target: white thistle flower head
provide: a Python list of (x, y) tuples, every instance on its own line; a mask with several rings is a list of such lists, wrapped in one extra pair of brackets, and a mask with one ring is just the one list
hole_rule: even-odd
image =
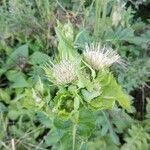
[(93, 44), (93, 43), (89, 45), (86, 44), (84, 53), (83, 53), (85, 61), (90, 65), (93, 69), (98, 70), (109, 67), (114, 63), (121, 63), (121, 61), (120, 57), (115, 50), (114, 50), (110, 47), (103, 46), (99, 43), (97, 44)]
[(64, 59), (65, 60), (59, 61), (61, 62), (53, 66), (53, 75), (56, 81), (56, 83), (61, 85), (62, 84), (67, 84), (72, 82), (77, 78), (75, 69), (75, 65), (72, 61)]

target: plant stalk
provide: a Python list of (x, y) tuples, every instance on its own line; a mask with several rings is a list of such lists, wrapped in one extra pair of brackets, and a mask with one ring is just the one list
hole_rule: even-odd
[(14, 139), (11, 139), (12, 150), (15, 150), (15, 143)]
[(72, 150), (75, 150), (75, 146), (76, 136), (76, 124), (74, 124), (73, 127), (73, 132), (72, 130), (73, 134), (72, 132), (73, 136), (73, 141)]

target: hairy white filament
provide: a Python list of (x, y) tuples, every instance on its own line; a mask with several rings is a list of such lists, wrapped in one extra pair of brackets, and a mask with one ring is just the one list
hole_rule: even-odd
[(102, 47), (100, 43), (96, 44), (94, 44), (86, 45), (85, 50), (83, 54), (84, 54), (84, 57), (87, 63), (93, 67), (93, 69), (98, 70), (108, 67), (109, 67), (114, 63), (121, 63), (121, 61), (120, 57), (115, 50), (114, 50), (110, 47), (103, 46)]
[(70, 83), (76, 79), (75, 66), (71, 61), (67, 60), (63, 60), (58, 64), (54, 65), (53, 70), (53, 75), (55, 78), (57, 84), (65, 84)]

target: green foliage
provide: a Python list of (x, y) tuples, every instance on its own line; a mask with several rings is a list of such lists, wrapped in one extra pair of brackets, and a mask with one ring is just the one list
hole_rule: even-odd
[(73, 31), (72, 27), (73, 28), (71, 24), (70, 23), (66, 24), (63, 27), (58, 21), (58, 26), (55, 28), (57, 37), (58, 37), (59, 44), (58, 45), (59, 56), (61, 59), (64, 58), (72, 58), (76, 57), (73, 55), (76, 55), (76, 51), (73, 46), (74, 35)]
[(90, 141), (85, 144), (83, 144), (82, 149), (83, 150), (99, 150), (99, 148), (103, 149), (104, 150), (110, 150), (108, 149), (118, 150), (119, 148), (111, 141), (110, 137), (106, 136), (104, 137), (98, 137)]
[(125, 143), (121, 148), (121, 150), (128, 149), (134, 150), (135, 149), (140, 150), (144, 148), (144, 149), (148, 150), (150, 147), (150, 138), (149, 121), (149, 110), (150, 102), (148, 98), (147, 100), (148, 104), (147, 105), (146, 111), (147, 111), (145, 120), (141, 123), (142, 122), (136, 122), (138, 121), (134, 122), (137, 124), (133, 124), (129, 130), (128, 128), (128, 132), (129, 133), (125, 134), (124, 141), (125, 139)]
[(23, 73), (12, 70), (12, 71), (7, 72), (7, 77), (10, 82), (12, 82), (11, 88), (18, 88), (29, 87), (29, 85), (25, 78)]
[[(79, 69), (77, 76), (78, 78), (73, 84), (59, 85), (55, 84), (59, 89), (51, 102), (53, 107), (53, 111), (55, 115), (54, 120), (54, 125), (56, 128), (55, 132), (59, 129), (64, 131), (61, 140), (57, 133), (51, 132), (47, 138), (50, 140), (52, 135), (55, 135), (56, 141), (63, 143), (61, 146), (65, 145), (65, 148), (68, 149), (70, 148), (75, 149), (77, 145), (75, 145), (82, 136), (86, 139), (93, 133), (96, 128), (96, 120), (93, 118), (96, 118), (95, 110), (101, 110), (106, 109), (113, 110), (116, 100), (124, 109), (131, 110), (130, 99), (127, 94), (124, 93), (121, 88), (117, 83), (115, 79), (111, 73), (107, 70), (100, 70), (99, 72), (95, 72), (90, 66), (83, 61), (84, 63), (82, 64), (84, 69)], [(112, 126), (108, 119), (108, 116), (103, 112), (105, 128), (103, 125), (102, 131), (102, 135), (109, 133), (110, 137), (114, 143), (118, 145), (120, 144), (119, 139)], [(60, 56), (68, 56), (68, 58), (72, 59), (77, 56), (75, 55), (71, 48), (71, 54), (68, 54), (68, 51), (60, 50), (68, 45), (61, 40), (65, 38), (59, 35), (59, 36), (60, 41), (59, 45)], [(67, 138), (65, 141), (64, 136), (68, 135), (72, 135), (72, 141), (71, 139), (72, 146), (67, 148), (66, 144), (66, 140), (71, 140)], [(49, 67), (45, 68), (46, 74), (51, 75), (54, 71)], [(47, 144), (57, 144), (55, 143), (51, 143), (46, 141)], [(90, 69), (91, 73), (87, 71)], [(60, 28), (58, 32), (61, 32)], [(78, 65), (81, 67), (81, 64)], [(89, 76), (89, 78), (86, 77)], [(108, 124), (108, 126), (105, 125)], [(63, 32), (63, 27), (62, 30)], [(64, 68), (59, 68), (62, 69)]]
[(26, 45), (24, 45), (20, 47), (13, 51), (9, 57), (6, 63), (8, 66), (12, 65), (14, 63), (18, 60), (18, 57), (20, 57), (24, 58), (22, 57), (27, 58), (28, 56), (28, 46)]
[(102, 88), (102, 93), (100, 97), (100, 98), (97, 99), (93, 101), (92, 105), (95, 105), (96, 107), (100, 107), (99, 106), (98, 102), (102, 101), (102, 107), (107, 108), (109, 108), (109, 105), (111, 109), (112, 108), (114, 104), (114, 101), (117, 100), (122, 107), (128, 110), (132, 109), (130, 107), (130, 98), (123, 92), (122, 91), (121, 87), (118, 85), (113, 76), (110, 72), (106, 71), (102, 71), (101, 73), (100, 71), (97, 77), (97, 78), (100, 82), (100, 84)]
[[(32, 1), (28, 0), (4, 0), (0, 2), (0, 132), (0, 150), (11, 149), (26, 150), (30, 149), (41, 150), (46, 150), (50, 149), (57, 150), (97, 150), (101, 149), (108, 150), (122, 150), (126, 149), (133, 150), (150, 149), (150, 102), (147, 97), (145, 120), (141, 121), (135, 120), (136, 112), (132, 114), (131, 97), (124, 91), (125, 89), (128, 93), (149, 83), (149, 70), (150, 62), (148, 57), (149, 53), (150, 32), (148, 20), (143, 20), (137, 17), (140, 3), (132, 1), (132, 4), (137, 8), (128, 7), (127, 0), (120, 1), (116, 0), (78, 0), (74, 1), (68, 0), (63, 1), (43, 0), (36, 0)], [(83, 54), (85, 47), (85, 43), (91, 43), (92, 41), (108, 45), (117, 50), (121, 56), (127, 63), (127, 67), (119, 66), (115, 66), (97, 71), (92, 68), (84, 59)], [(74, 61), (76, 66), (75, 71), (76, 77), (74, 81), (68, 84), (59, 85), (55, 83), (55, 76), (53, 76), (54, 65), (58, 63), (63, 59)], [(142, 3), (146, 6), (150, 2), (146, 1)], [(117, 17), (115, 17), (117, 11)]]
[(50, 57), (47, 55), (41, 52), (35, 52), (31, 55), (30, 59), (30, 63), (34, 65), (43, 65), (49, 62), (50, 61)]
[(15, 44), (15, 40), (17, 40), (21, 43), (34, 41), (39, 44), (37, 45), (44, 50), (45, 48), (47, 51), (50, 46), (49, 42), (51, 41), (50, 37), (51, 33), (51, 25), (54, 23), (50, 24), (50, 19), (53, 19), (53, 23), (55, 21), (54, 20), (52, 16), (53, 15), (53, 11), (55, 7), (55, 3), (53, 1), (49, 0), (45, 0), (41, 2), (40, 0), (31, 1), (27, 0), (13, 0), (9, 0), (8, 2), (4, 1), (0, 7), (1, 13), (0, 17), (1, 19), (1, 25), (0, 23), (2, 38), (1, 36), (2, 41), (7, 42), (6, 39), (11, 38), (11, 42), (13, 46)]
[(128, 132), (129, 136), (125, 138), (126, 143), (123, 145), (121, 149), (123, 150), (126, 149), (136, 150), (140, 150), (144, 148), (146, 150), (148, 150), (150, 147), (149, 143), (150, 139), (150, 135), (145, 131), (144, 131), (143, 127), (136, 125), (138, 126), (132, 126), (131, 129), (128, 130)]
[(127, 69), (126, 70), (122, 70), (122, 68), (119, 73), (120, 73), (118, 77), (119, 84), (120, 82), (124, 88), (129, 92), (132, 91), (137, 88), (140, 87), (144, 86), (146, 82), (149, 82), (149, 77), (148, 79), (149, 73), (150, 67), (149, 69), (150, 63), (149, 58), (146, 57), (145, 60), (141, 59), (139, 59), (133, 62), (132, 65), (130, 63)]

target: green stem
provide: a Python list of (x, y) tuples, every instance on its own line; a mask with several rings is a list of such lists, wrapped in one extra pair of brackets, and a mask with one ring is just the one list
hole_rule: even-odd
[(81, 150), (83, 145), (85, 142), (83, 140), (80, 145), (79, 150)]
[(73, 127), (73, 132), (72, 130), (73, 134), (72, 132), (73, 136), (73, 141), (72, 150), (75, 150), (75, 146), (76, 134), (76, 124), (74, 124)]

